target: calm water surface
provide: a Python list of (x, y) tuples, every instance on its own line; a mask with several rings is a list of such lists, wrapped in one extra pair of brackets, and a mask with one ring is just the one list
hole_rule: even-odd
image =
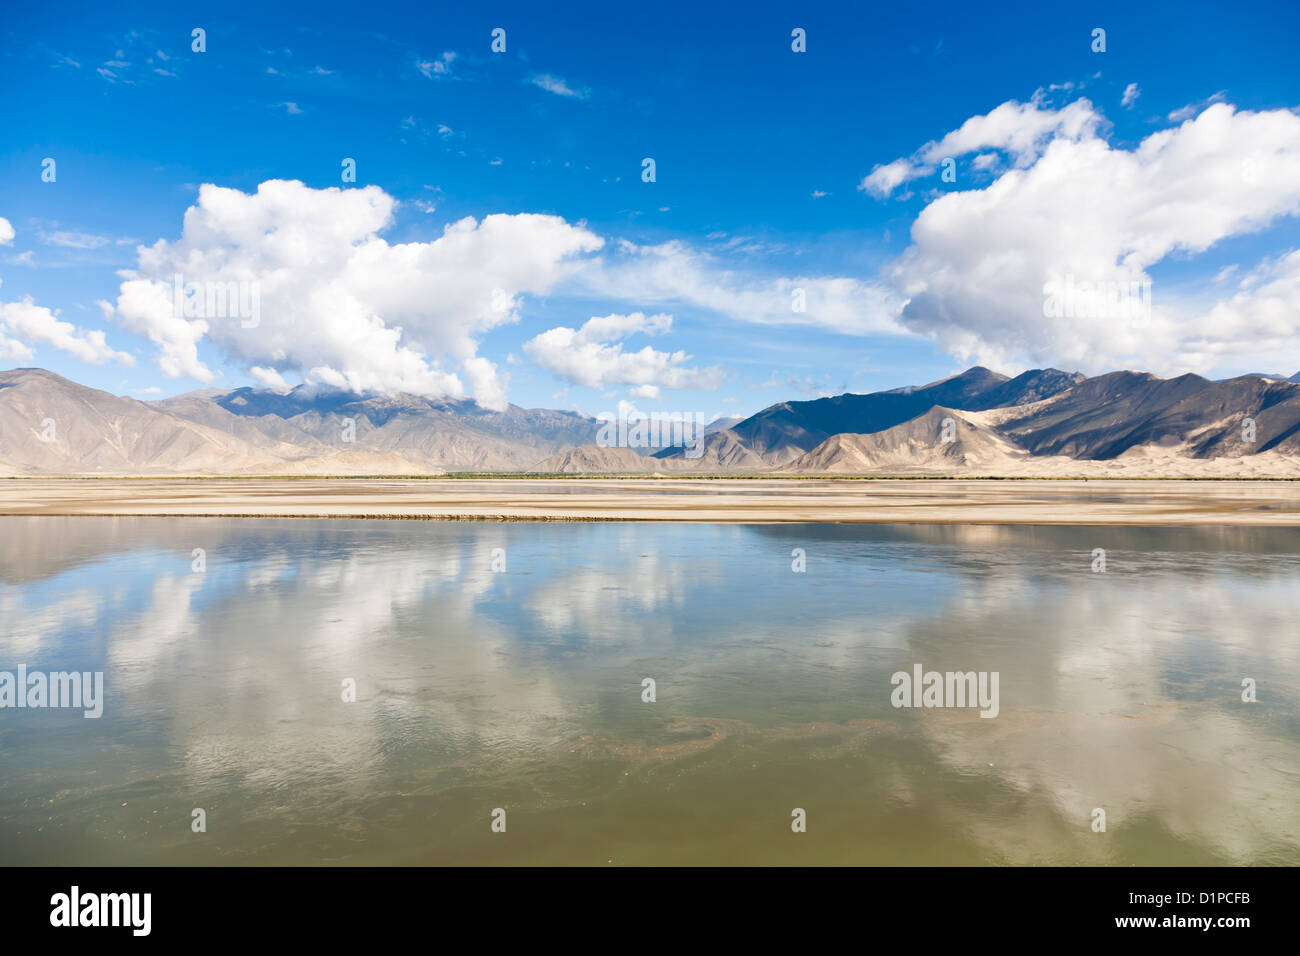
[[(106, 707), (99, 721), (66, 710), (0, 710), (0, 863), (108, 864), (457, 863), (1300, 864), (1300, 530), (522, 523), (0, 517), (0, 669), (104, 671)], [(919, 663), (929, 670), (998, 671), (1001, 711), (892, 708), (890, 675)], [(1259, 703), (1241, 702), (1244, 677), (1257, 681)], [(792, 809), (807, 811), (807, 833), (791, 833)], [(1107, 549), (1107, 572), (1092, 573), (1092, 549)], [(191, 832), (192, 809), (207, 811), (207, 833)], [(490, 831), (493, 809), (506, 809), (507, 832)], [(1092, 809), (1106, 810), (1107, 832), (1091, 831)], [(792, 549), (805, 549), (807, 572), (792, 572)], [(657, 681), (657, 702), (641, 701), (645, 677)], [(345, 678), (356, 680), (357, 702), (340, 699)], [(194, 548), (206, 551), (206, 572), (191, 571)], [(507, 570), (491, 570), (499, 547)]]

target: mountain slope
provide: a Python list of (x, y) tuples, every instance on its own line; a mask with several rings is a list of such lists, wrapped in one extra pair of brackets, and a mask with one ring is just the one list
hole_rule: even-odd
[[(718, 447), (726, 443), (731, 459), (745, 459), (747, 468), (787, 464), (833, 435), (845, 433), (864, 434), (879, 432), (915, 418), (936, 405), (954, 409), (976, 410), (1035, 401), (1060, 393), (1084, 377), (1051, 369), (1028, 371), (1012, 379), (979, 366), (955, 376), (920, 387), (909, 387), (867, 394), (847, 394), (804, 402), (787, 402), (769, 407), (725, 431), (705, 437), (703, 460), (720, 463), (722, 456)], [(660, 457), (684, 457), (681, 451), (661, 453)]]
[(524, 409), (510, 404), (502, 413), (486, 409), (471, 401), (431, 400), (409, 395), (367, 397), (333, 391), (313, 390), (301, 386), (286, 394), (243, 388), (217, 394), (193, 393), (157, 403), (179, 415), (250, 439), (256, 434), (265, 442), (290, 442), (319, 453), (337, 453), (346, 431), (354, 434), (353, 449), (404, 458), (421, 466), (452, 471), (519, 471), (531, 467), (538, 459), (594, 440), (600, 423), (576, 413), (541, 409)]
[(529, 471), (546, 474), (621, 474), (650, 472), (656, 464), (654, 459), (641, 455), (635, 449), (610, 447), (588, 444), (547, 458), (535, 464)]
[[(1036, 370), (1011, 378), (978, 368), (927, 386), (775, 405), (743, 421), (706, 432), (700, 457), (688, 458), (681, 447), (646, 455), (647, 450), (596, 446), (601, 422), (576, 413), (512, 406), (494, 412), (469, 401), (431, 400), (408, 395), (364, 396), (301, 387), (285, 394), (251, 389), (203, 390), (156, 402), (114, 396), (36, 368), (0, 372), (0, 475), (440, 474), (446, 471), (598, 473), (807, 473), (1132, 474), (1264, 477), (1300, 474), (1300, 383), (1253, 375), (1214, 382), (1193, 374), (1164, 380), (1145, 372), (1124, 371), (1088, 378), (1052, 369)], [(954, 442), (942, 441), (943, 420), (952, 419)], [(934, 401), (936, 395), (951, 395), (957, 402)]]
[(369, 397), (299, 388), (287, 394), (243, 388), (230, 391), (206, 389), (151, 403), (125, 398), (82, 386), (42, 369), (18, 369), (0, 373), (0, 474), (440, 474), (446, 471), (520, 471), (545, 457), (594, 440), (600, 423), (577, 413), (510, 406), (498, 413), (471, 402), (433, 401), (408, 395)]
[[(1289, 454), (1300, 452), (1300, 385), (1250, 375), (1217, 383), (1192, 374), (1164, 380), (1145, 372), (1122, 371), (1087, 379), (1039, 407), (1027, 407), (1025, 416), (1006, 416), (997, 429), (1036, 455), (1062, 455), (1079, 459), (1111, 460), (1138, 446), (1186, 447), (1186, 455), (1199, 458), (1248, 455), (1273, 450)], [(1242, 421), (1252, 417), (1257, 427), (1254, 444), (1242, 440)]]
[(939, 471), (953, 474), (971, 468), (985, 473), (1027, 457), (1028, 453), (991, 428), (972, 422), (956, 410), (936, 406), (909, 421), (879, 432), (868, 434), (842, 433), (829, 438), (812, 450), (788, 464), (781, 470), (801, 473), (834, 474), (904, 473), (914, 471)]
[(115, 396), (77, 384), (42, 369), (19, 369), (0, 373), (0, 462), (17, 472), (64, 474), (159, 474), (241, 470), (273, 458), (240, 437), (169, 414), (143, 402)]

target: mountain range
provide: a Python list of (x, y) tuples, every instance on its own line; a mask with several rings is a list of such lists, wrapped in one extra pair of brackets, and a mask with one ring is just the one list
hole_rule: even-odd
[(596, 439), (600, 422), (577, 413), (510, 406), (503, 412), (490, 411), (470, 401), (431, 400), (408, 395), (370, 397), (298, 387), (287, 394), (243, 388), (227, 391), (207, 389), (148, 403), (85, 387), (42, 369), (19, 369), (0, 373), (0, 474), (392, 474), (435, 475), (447, 472), (504, 472), (525, 470), (544, 457)]
[(844, 474), (1300, 476), (1300, 380), (1253, 374), (1217, 381), (1190, 374), (1164, 379), (1146, 372), (1120, 371), (1093, 377), (1052, 369), (1033, 370), (1011, 377), (977, 367), (928, 385), (775, 404), (747, 418), (715, 421), (695, 448), (641, 449), (598, 445), (602, 422), (577, 412), (511, 407), (490, 411), (472, 401), (352, 394), (301, 386), (290, 391), (206, 389), (152, 402), (110, 395), (37, 368), (0, 372), (0, 475), (435, 475), (460, 472), (583, 474), (770, 473), (796, 475)]

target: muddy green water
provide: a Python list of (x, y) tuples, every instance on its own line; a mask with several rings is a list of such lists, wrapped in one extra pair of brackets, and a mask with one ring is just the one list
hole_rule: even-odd
[[(0, 671), (103, 671), (104, 716), (92, 721), (77, 710), (0, 709), (0, 864), (163, 864), (1203, 864), (1300, 864), (1300, 531), (1277, 529), (470, 523), (375, 521), (0, 517)], [(999, 716), (987, 720), (970, 708), (893, 708), (891, 674), (924, 669), (999, 673)], [(1258, 702), (1242, 702), (1242, 679), (1256, 681)], [(1092, 549), (1106, 548), (1107, 571), (1094, 574)], [(806, 833), (791, 832), (794, 808), (806, 811)], [(192, 832), (193, 809), (206, 811), (206, 833)], [(643, 702), (643, 678), (655, 679), (657, 701)], [(1106, 832), (1093, 832), (1093, 809), (1106, 811)], [(806, 553), (806, 572), (792, 571), (794, 548)], [(505, 810), (506, 832), (492, 831), (494, 809)], [(356, 702), (342, 700), (344, 680), (356, 681)], [(200, 547), (207, 569), (191, 569)]]

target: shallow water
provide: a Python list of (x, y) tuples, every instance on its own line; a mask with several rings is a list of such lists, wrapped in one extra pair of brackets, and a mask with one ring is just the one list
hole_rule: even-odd
[[(1300, 529), (1069, 528), (927, 525), (494, 524), (345, 520), (0, 517), (0, 669), (104, 671), (104, 716), (88, 721), (79, 710), (0, 709), (0, 863), (664, 863), (1099, 864), (1300, 863), (1300, 650), (1295, 603), (1300, 592)], [(998, 672), (1000, 713), (990, 720), (971, 708), (893, 708), (891, 675), (919, 663), (927, 670)], [(1243, 677), (1257, 681), (1258, 703), (1241, 701)], [(1092, 572), (1093, 548), (1106, 548), (1106, 573)], [(791, 832), (793, 809), (806, 811), (807, 833)], [(657, 701), (642, 702), (642, 679), (656, 680)], [(206, 811), (206, 833), (191, 831), (193, 809)], [(506, 833), (491, 831), (494, 809), (505, 809)], [(1093, 809), (1106, 811), (1106, 832), (1093, 832)], [(793, 572), (794, 548), (806, 551), (806, 572)], [(193, 549), (204, 548), (206, 571), (192, 571)], [(356, 681), (357, 701), (341, 700), (347, 678)], [(495, 548), (504, 549), (505, 571), (492, 571)]]

